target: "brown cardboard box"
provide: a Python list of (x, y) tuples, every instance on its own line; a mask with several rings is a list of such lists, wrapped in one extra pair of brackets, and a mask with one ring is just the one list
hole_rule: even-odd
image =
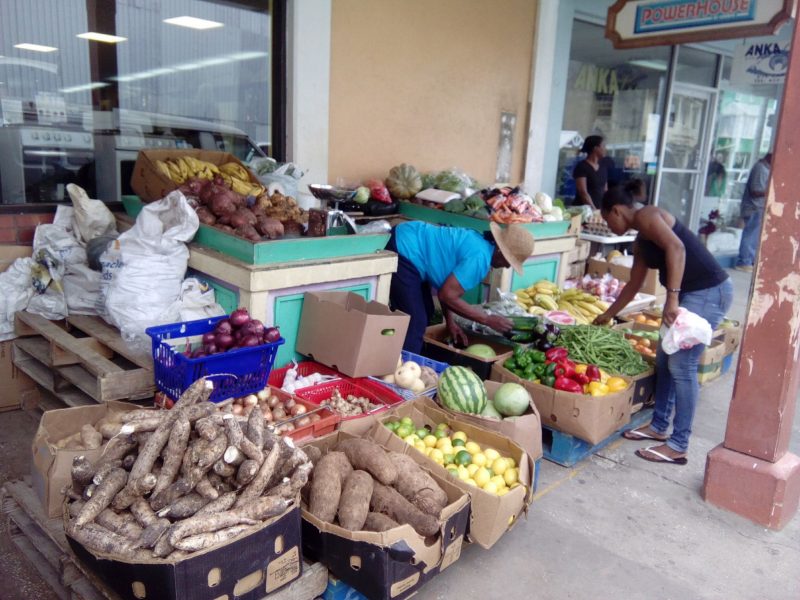
[[(508, 417), (501, 420), (493, 419), (480, 416), (452, 411), (437, 403), (440, 408), (449, 414), (452, 418), (494, 431), (510, 439), (520, 445), (535, 462), (543, 456), (542, 445), (541, 418), (535, 404), (531, 401), (530, 409), (520, 417)], [(489, 399), (493, 398), (502, 383), (488, 380), (484, 383)]]
[[(620, 265), (610, 263), (604, 260), (599, 260), (594, 258), (590, 258), (587, 263), (586, 273), (596, 277), (602, 277), (604, 274), (609, 273), (621, 281), (629, 282), (631, 268)], [(665, 297), (666, 291), (659, 281), (658, 270), (654, 269), (649, 269), (646, 277), (640, 290), (641, 293), (653, 295), (657, 297)]]
[[(334, 576), (344, 581), (370, 599), (399, 600), (414, 595), (424, 583), (454, 563), (460, 557), (464, 538), (469, 523), (470, 505), (469, 496), (446, 477), (416, 457), (411, 455), (431, 475), (447, 494), (450, 503), (442, 512), (440, 534), (432, 541), (422, 537), (410, 525), (402, 525), (385, 532), (349, 531), (335, 524), (322, 522), (303, 509), (303, 553), (306, 558), (324, 563)], [(341, 440), (357, 437), (341, 431), (307, 442), (303, 446), (313, 445), (325, 452)]]
[(36, 389), (36, 384), (30, 377), (18, 369), (13, 363), (13, 340), (0, 342), (0, 379), (3, 383), (0, 393), (0, 412), (19, 408), (21, 404), (21, 398), (25, 393)]
[(522, 379), (499, 364), (495, 364), (492, 371), (492, 380), (504, 382), (512, 381), (523, 385), (530, 393), (540, 413), (543, 424), (593, 444), (599, 443), (616, 431), (630, 422), (631, 409), (634, 387), (630, 386), (622, 391), (604, 396), (593, 397), (588, 395), (564, 392)]
[[(487, 549), (493, 546), (519, 519), (533, 499), (533, 480), (535, 476), (535, 466), (532, 459), (520, 445), (504, 436), (456, 417), (442, 409), (429, 398), (422, 396), (412, 401), (406, 402), (388, 412), (381, 415), (369, 435), (372, 439), (386, 448), (412, 456), (418, 462), (428, 467), (431, 472), (446, 478), (471, 497), (472, 513), (468, 536), (469, 540)], [(469, 440), (474, 441), (484, 448), (495, 448), (502, 456), (514, 458), (519, 470), (519, 481), (524, 485), (514, 488), (501, 497), (466, 483), (450, 474), (441, 466), (405, 442), (381, 423), (405, 417), (411, 418), (417, 427), (428, 425), (435, 428), (438, 423), (447, 422), (451, 428), (465, 432)]]
[(469, 354), (449, 344), (449, 332), (446, 325), (441, 324), (427, 327), (424, 337), (424, 346), (422, 354), (426, 357), (453, 365), (465, 366), (471, 369), (482, 379), (487, 380), (490, 376), (492, 364), (497, 361), (504, 361), (514, 352), (510, 341), (507, 345), (467, 332), (468, 345), (479, 343), (488, 345), (494, 349), (498, 356), (488, 359)]
[[(246, 167), (240, 160), (233, 155), (226, 152), (192, 149), (184, 150), (173, 149), (169, 150), (140, 150), (134, 168), (131, 178), (131, 186), (142, 201), (147, 202), (161, 199), (180, 186), (157, 169), (155, 161), (184, 156), (189, 156), (218, 165), (234, 162)], [(255, 184), (260, 183), (253, 173), (248, 169), (251, 182)]]
[(589, 258), (591, 243), (577, 238), (575, 246), (568, 254), (568, 263), (584, 262)]
[(396, 369), (410, 320), (409, 316), (399, 311), (392, 311), (387, 305), (374, 301), (369, 302), (359, 295), (348, 292), (307, 292), (305, 296), (296, 345), (296, 351), (352, 377), (382, 376)]
[(743, 328), (739, 322), (730, 320), (730, 326), (724, 327), (720, 326), (714, 332), (713, 338), (717, 339), (722, 338), (725, 342), (726, 347), (725, 352), (726, 356), (734, 353), (740, 344), (743, 333)]
[(578, 214), (572, 216), (570, 220), (570, 225), (567, 232), (569, 234), (579, 235), (582, 230), (582, 214)]
[(221, 546), (194, 553), (176, 562), (133, 562), (90, 552), (74, 539), (66, 536), (72, 551), (123, 600), (196, 600), (214, 598), (235, 598), (239, 600), (260, 600), (300, 577), (302, 570), (300, 509), (291, 505), (284, 513)]
[(649, 368), (648, 370), (638, 375), (631, 377), (631, 382), (633, 389), (633, 396), (632, 403), (634, 407), (648, 404), (654, 395), (656, 378), (655, 372), (653, 368)]
[(5, 272), (15, 260), (19, 258), (30, 257), (32, 254), (32, 246), (0, 245), (0, 272)]
[(70, 483), (70, 474), (73, 457), (81, 455), (85, 456), (91, 461), (100, 456), (102, 450), (71, 450), (56, 447), (56, 443), (64, 438), (80, 431), (81, 427), (86, 424), (95, 424), (102, 418), (113, 412), (124, 412), (140, 408), (136, 405), (114, 401), (111, 401), (96, 405), (46, 411), (42, 417), (32, 445), (33, 458), (32, 467), (32, 485), (42, 502), (44, 510), (49, 517), (61, 516), (63, 499), (62, 489)]

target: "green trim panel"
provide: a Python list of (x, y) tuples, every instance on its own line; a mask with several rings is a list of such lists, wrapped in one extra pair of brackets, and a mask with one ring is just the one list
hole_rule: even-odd
[(542, 279), (555, 282), (558, 281), (560, 258), (556, 257), (544, 257), (539, 259), (526, 262), (523, 266), (523, 275), (520, 276), (513, 272), (511, 283), (511, 291), (525, 288)]

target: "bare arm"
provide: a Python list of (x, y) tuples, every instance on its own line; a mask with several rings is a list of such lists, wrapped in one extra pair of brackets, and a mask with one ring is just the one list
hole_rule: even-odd
[(641, 288), (646, 277), (648, 269), (643, 259), (638, 252), (638, 247), (634, 246), (634, 259), (629, 280), (624, 287), (617, 298), (606, 311), (595, 319), (594, 323), (598, 325), (604, 324), (614, 317), (626, 306), (632, 301)]
[(592, 210), (597, 210), (588, 192), (587, 185), (587, 177), (579, 177), (575, 179), (576, 185), (577, 197), (585, 204), (591, 206)]
[(456, 277), (452, 274), (450, 274), (443, 285), (438, 292), (438, 297), (444, 312), (451, 311), (473, 321), (483, 324), (493, 329), (502, 333), (509, 331), (512, 327), (512, 322), (508, 319), (499, 315), (490, 315), (478, 307), (470, 304), (463, 300), (464, 290)]

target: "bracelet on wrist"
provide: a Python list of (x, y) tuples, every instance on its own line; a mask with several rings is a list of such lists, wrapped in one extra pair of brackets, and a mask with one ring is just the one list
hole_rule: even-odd
[(671, 289), (667, 289), (667, 292), (670, 293), (680, 293), (682, 289), (678, 288), (673, 288)]

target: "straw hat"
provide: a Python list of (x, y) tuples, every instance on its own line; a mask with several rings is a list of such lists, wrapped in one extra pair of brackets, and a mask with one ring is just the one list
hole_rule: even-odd
[(490, 225), (490, 229), (493, 235), (497, 246), (510, 265), (519, 275), (523, 275), (523, 264), (525, 260), (533, 254), (534, 246), (534, 238), (532, 234), (520, 224), (510, 224), (506, 228), (502, 228), (499, 224), (492, 222)]

